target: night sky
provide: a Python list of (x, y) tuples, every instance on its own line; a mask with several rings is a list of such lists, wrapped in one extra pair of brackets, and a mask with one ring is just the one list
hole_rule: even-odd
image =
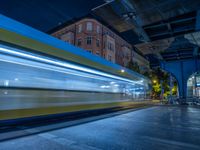
[(91, 9), (95, 7), (104, 3), (104, 1), (102, 0), (0, 0), (0, 13), (7, 16), (26, 24), (40, 30), (45, 32), (59, 25), (60, 24), (72, 19), (73, 18), (75, 18), (83, 16), (89, 13)]

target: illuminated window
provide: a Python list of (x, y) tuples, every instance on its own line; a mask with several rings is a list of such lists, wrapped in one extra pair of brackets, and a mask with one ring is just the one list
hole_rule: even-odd
[(87, 28), (86, 26), (87, 30), (88, 31), (92, 31), (93, 26), (92, 28), (92, 22), (87, 22)]

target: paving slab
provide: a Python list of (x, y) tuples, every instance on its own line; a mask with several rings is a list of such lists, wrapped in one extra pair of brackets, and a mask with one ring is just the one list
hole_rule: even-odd
[(1, 142), (0, 145), (0, 150), (72, 150), (142, 150), (200, 150), (200, 108), (191, 107), (171, 106), (156, 106), (154, 107), (148, 108), (130, 112), (116, 116), (82, 124), (42, 133)]

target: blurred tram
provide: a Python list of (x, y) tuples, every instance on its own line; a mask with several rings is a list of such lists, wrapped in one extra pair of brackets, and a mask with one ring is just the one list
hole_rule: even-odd
[(150, 84), (149, 79), (139, 74), (107, 61), (97, 56), (95, 56), (80, 49), (40, 32), (20, 23), (10, 19), (4, 16), (0, 15), (0, 71), (0, 120), (37, 116), (81, 110), (112, 107), (123, 102), (142, 101), (149, 99), (150, 91)]

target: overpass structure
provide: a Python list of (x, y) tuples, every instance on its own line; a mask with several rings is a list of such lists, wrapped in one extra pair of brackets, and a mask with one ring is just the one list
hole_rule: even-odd
[[(101, 17), (122, 34), (122, 35), (148, 58), (150, 62), (152, 67), (160, 67), (164, 70), (170, 73), (177, 79), (179, 90), (179, 97), (184, 98), (191, 96), (197, 96), (195, 93), (198, 93), (197, 82), (193, 83), (193, 88), (195, 89), (192, 95), (191, 94), (191, 85), (187, 88), (188, 81), (190, 77), (193, 74), (199, 71), (199, 64), (200, 28), (200, 14), (199, 7), (200, 9), (199, 1), (191, 0), (190, 2), (182, 1), (171, 0), (163, 1), (157, 1), (149, 0), (145, 1), (129, 0), (123, 1), (107, 1), (109, 4), (93, 10), (95, 14)], [(110, 15), (105, 15), (106, 12)]]
[[(161, 68), (169, 72), (173, 76), (175, 77), (178, 83), (179, 94), (180, 98), (193, 97), (198, 96), (197, 93), (198, 93), (196, 76), (194, 76), (195, 80), (191, 84), (193, 85), (188, 85), (191, 83), (188, 83), (191, 76), (199, 72), (200, 68), (199, 50), (199, 46), (191, 43), (186, 38), (182, 37), (178, 37), (171, 43), (170, 47), (161, 53), (163, 59), (161, 62)], [(180, 40), (185, 42), (180, 46), (176, 46), (179, 44), (177, 44)], [(191, 90), (195, 90), (192, 93)]]

